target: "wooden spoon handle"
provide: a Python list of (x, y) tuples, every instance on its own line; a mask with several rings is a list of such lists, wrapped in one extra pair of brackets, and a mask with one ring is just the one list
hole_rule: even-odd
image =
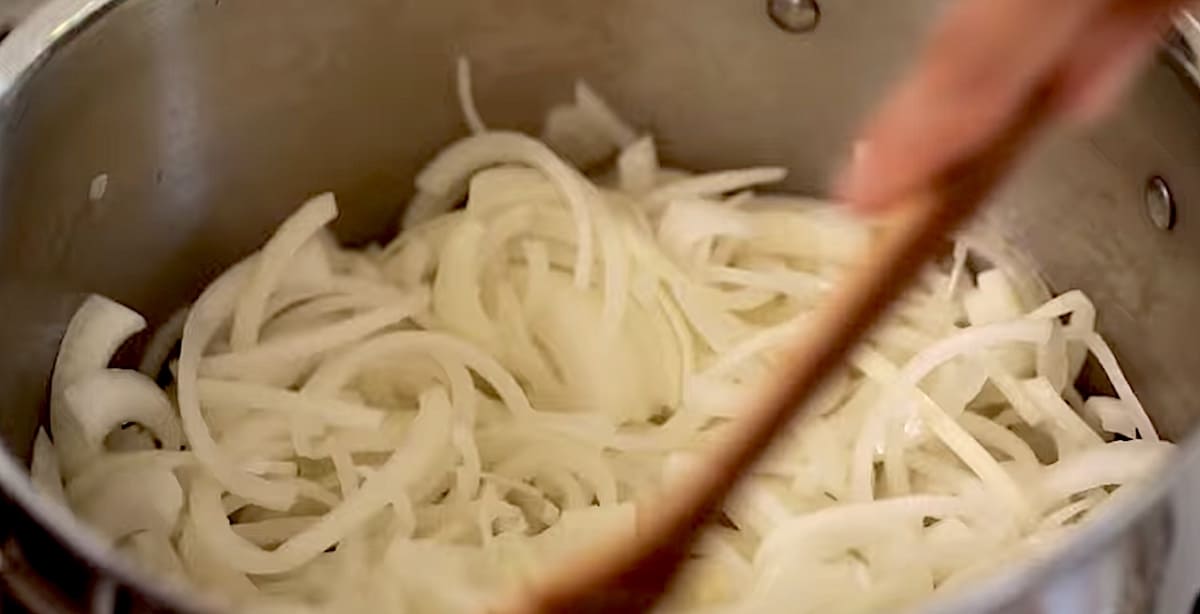
[(1050, 114), (1049, 96), (1040, 94), (1032, 98), (1007, 132), (984, 151), (954, 168), (939, 181), (898, 206), (896, 219), (861, 264), (832, 294), (809, 325), (784, 354), (770, 381), (699, 470), (694, 472), (688, 484), (664, 498), (658, 508), (639, 508), (641, 524), (636, 540), (615, 543), (582, 557), (576, 564), (563, 566), (549, 581), (526, 594), (512, 613), (630, 614), (649, 610), (667, 589), (705, 525), (734, 488), (738, 479), (761, 457), (776, 436), (801, 412), (807, 399), (821, 386), (925, 267), (946, 245), (946, 236), (972, 216), (1008, 172)]

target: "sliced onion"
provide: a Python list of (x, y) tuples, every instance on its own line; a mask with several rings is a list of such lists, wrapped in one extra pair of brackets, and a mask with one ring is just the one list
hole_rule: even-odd
[(66, 504), (66, 498), (57, 454), (52, 443), (43, 428), (39, 428), (34, 443), (30, 471), (31, 481), (36, 491), (43, 496), (60, 503)]
[[(418, 190), (441, 200), (447, 209), (462, 196), (466, 180), (476, 171), (501, 163), (523, 163), (541, 170), (552, 180), (565, 197), (575, 221), (579, 248), (575, 269), (576, 283), (581, 287), (590, 285), (595, 227), (596, 191), (578, 172), (565, 164), (544, 145), (526, 136), (514, 133), (494, 132), (481, 135), (455, 143), (438, 155), (417, 177)], [(406, 227), (423, 220), (412, 218), (414, 209), (405, 218)], [(424, 213), (441, 213), (441, 211), (421, 212)]]
[(466, 57), (460, 56), (457, 61), (456, 85), (461, 111), (469, 129), (474, 134), (479, 134), (487, 131), (486, 125), (482, 119), (475, 102), (472, 85), (470, 62)]
[(379, 428), (386, 415), (380, 410), (333, 398), (324, 398), (310, 394), (250, 383), (204, 379), (199, 379), (197, 384), (201, 405), (207, 408), (218, 408), (228, 411), (239, 411), (262, 410), (293, 414), (311, 415), (330, 425), (354, 428)]
[[(458, 99), (473, 136), (448, 147), (420, 174), (403, 233), (385, 247), (341, 248), (325, 225), (337, 213), (331, 196), (317, 197), (286, 221), (264, 248), (216, 279), (184, 314), (175, 381), (161, 391), (148, 377), (108, 366), (116, 347), (145, 324), (137, 314), (109, 300), (90, 298), (68, 328), (51, 387), (51, 428), (36, 440), (31, 477), (39, 491), (60, 497), (122, 552), (228, 598), (229, 609), (252, 611), (478, 611), (598, 541), (627, 538), (670, 489), (693, 478), (709, 448), (728, 434), (758, 386), (778, 368), (777, 351), (810, 325), (814, 311), (879, 233), (844, 208), (807, 198), (750, 191), (784, 176), (782, 168), (760, 168), (696, 175), (660, 166), (652, 138), (638, 135), (585, 85), (547, 121), (554, 147), (588, 164), (620, 152), (600, 188), (541, 142), (512, 132), (487, 132), (472, 99), (469, 66), (459, 60)], [(998, 250), (979, 252), (971, 236), (957, 243), (952, 261), (930, 268), (808, 407), (809, 419), (787, 428), (722, 510), (722, 522), (693, 551), (693, 567), (664, 606), (669, 611), (864, 611), (906, 606), (1016, 558), (1053, 547), (1097, 509), (1129, 495), (1168, 455), (1096, 326), (1096, 309), (1081, 291), (1050, 299), (1040, 279)], [(1096, 355), (1118, 395), (1087, 400), (1073, 385), (1088, 352)], [(174, 449), (125, 451), (108, 434), (132, 421)], [(156, 374), (179, 333), (164, 325), (144, 359), (146, 374)], [(1135, 440), (1110, 444), (1104, 430)], [(979, 255), (996, 266), (976, 272)]]
[(120, 345), (130, 337), (145, 328), (145, 320), (141, 315), (126, 307), (104, 297), (93, 295), (87, 298), (72, 318), (60, 345), (51, 381), (50, 412), (50, 429), (55, 441), (60, 463), (64, 476), (69, 477), (76, 475), (90, 455), (82, 425), (68, 408), (64, 397), (67, 389), (82, 377), (105, 368)]
[(1088, 348), (1095, 356), (1109, 378), (1123, 404), (1125, 404), (1141, 438), (1151, 441), (1159, 441), (1159, 435), (1120, 367), (1113, 352), (1104, 339), (1094, 332), (1084, 338)]
[(396, 304), (379, 308), (356, 317), (294, 335), (273, 339), (247, 350), (230, 352), (206, 357), (200, 365), (201, 376), (257, 382), (267, 382), (279, 385), (292, 385), (311, 365), (311, 359), (321, 354), (355, 342), (376, 332), (402, 323), (423, 309), (427, 301), (424, 296), (418, 294)]
[(1058, 502), (1078, 493), (1105, 486), (1118, 486), (1145, 478), (1161, 465), (1172, 451), (1173, 446), (1162, 442), (1148, 441), (1124, 441), (1105, 444), (1068, 457), (1045, 469), (1038, 489), (1046, 502)]
[(1119, 399), (1102, 396), (1094, 396), (1087, 399), (1084, 405), (1084, 414), (1094, 416), (1101, 427), (1107, 432), (1121, 435), (1134, 440), (1137, 436), (1137, 428), (1131, 414), (1125, 404)]
[(178, 414), (166, 395), (153, 380), (139, 372), (115, 369), (96, 370), (72, 384), (64, 393), (64, 401), (81, 427), (89, 459), (104, 452), (104, 438), (127, 423), (135, 423), (148, 429), (165, 450), (179, 450), (184, 444), (184, 437)]
[(213, 551), (226, 553), (233, 567), (246, 573), (261, 574), (281, 573), (298, 567), (338, 542), (345, 532), (365, 521), (388, 503), (388, 490), (394, 488), (410, 488), (428, 471), (439, 456), (438, 452), (449, 440), (452, 410), (443, 390), (436, 390), (423, 397), (423, 408), (404, 447), (400, 448), (380, 471), (367, 480), (360, 489), (314, 524), (288, 539), (271, 551), (262, 550), (236, 534), (229, 525), (220, 504), (220, 492), (214, 482), (202, 482), (194, 488), (190, 497), (189, 509), (197, 521), (198, 537)]
[(298, 491), (294, 485), (264, 479), (239, 469), (232, 460), (219, 449), (201, 412), (198, 387), (198, 374), (202, 355), (220, 327), (228, 322), (232, 314), (238, 292), (253, 270), (254, 259), (248, 259), (225, 273), (207, 289), (194, 304), (185, 326), (177, 379), (177, 396), (184, 432), (191, 450), (217, 480), (233, 493), (271, 509), (285, 510), (291, 508)]
[(578, 80), (575, 85), (575, 91), (576, 105), (584, 112), (593, 118), (594, 123), (604, 132), (615, 146), (623, 148), (630, 146), (637, 140), (637, 132), (624, 121), (584, 80)]
[(621, 190), (627, 193), (636, 194), (642, 194), (651, 190), (654, 186), (659, 168), (657, 151), (652, 137), (646, 136), (630, 144), (623, 149), (618, 159), (618, 171)]
[(560, 105), (549, 110), (539, 139), (547, 144), (559, 155), (576, 167), (583, 169), (592, 168), (610, 158), (618, 150), (603, 126), (597, 124), (595, 116), (576, 105)]
[(134, 559), (142, 562), (146, 570), (176, 580), (186, 580), (186, 571), (167, 533), (155, 530), (146, 530), (129, 535), (121, 548), (131, 554)]
[(664, 204), (683, 199), (712, 197), (738, 191), (758, 185), (779, 182), (787, 176), (787, 170), (776, 166), (732, 171), (726, 171), (681, 179), (656, 189), (647, 196), (647, 201)]
[(289, 262), (314, 235), (337, 216), (337, 206), (332, 194), (323, 194), (312, 199), (282, 225), (263, 249), (246, 281), (246, 286), (237, 300), (233, 315), (230, 343), (234, 351), (244, 351), (256, 344), (269, 296), (288, 268)]
[(112, 542), (141, 531), (154, 531), (166, 534), (173, 533), (183, 507), (183, 492), (178, 481), (172, 472), (156, 465), (130, 466), (123, 470), (109, 474), (102, 485), (86, 493), (72, 494), (70, 501), (72, 508), (82, 519)]

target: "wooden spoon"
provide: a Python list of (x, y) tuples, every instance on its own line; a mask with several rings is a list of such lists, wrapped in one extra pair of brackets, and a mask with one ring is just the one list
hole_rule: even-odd
[(1051, 98), (1045, 91), (1032, 96), (1008, 128), (985, 149), (958, 164), (933, 183), (906, 199), (884, 236), (872, 248), (864, 262), (836, 289), (801, 336), (786, 350), (772, 380), (743, 415), (683, 488), (670, 492), (657, 507), (640, 509), (637, 538), (615, 542), (562, 566), (542, 584), (530, 588), (514, 605), (500, 610), (509, 614), (627, 614), (648, 611), (663, 596), (700, 534), (742, 476), (762, 456), (778, 433), (800, 414), (807, 401), (910, 284), (921, 270), (947, 246), (946, 236), (971, 217), (1008, 173), (1050, 116)]

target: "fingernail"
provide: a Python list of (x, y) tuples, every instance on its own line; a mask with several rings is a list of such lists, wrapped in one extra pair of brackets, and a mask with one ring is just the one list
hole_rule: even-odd
[(871, 178), (875, 177), (873, 148), (870, 142), (860, 140), (853, 145), (851, 159), (848, 165), (841, 174), (835, 184), (835, 193), (838, 198), (854, 209), (863, 212), (870, 212), (875, 210), (873, 197), (877, 195), (877, 191), (873, 189), (874, 183)]

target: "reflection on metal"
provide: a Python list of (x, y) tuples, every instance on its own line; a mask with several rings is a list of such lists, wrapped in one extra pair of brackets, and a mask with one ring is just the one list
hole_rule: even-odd
[(1162, 230), (1170, 230), (1174, 227), (1176, 220), (1176, 205), (1170, 187), (1162, 177), (1154, 177), (1147, 182), (1145, 190), (1144, 201), (1148, 217), (1154, 226)]
[(814, 31), (819, 24), (821, 17), (820, 7), (816, 0), (767, 0), (768, 13), (775, 24), (786, 31), (796, 33), (804, 33)]
[[(54, 44), (82, 25), (88, 20), (113, 4), (116, 0), (54, 0), (43, 3), (39, 9), (20, 22), (20, 26), (16, 28), (6, 37), (0, 49), (0, 98), (14, 85), (18, 83), (22, 73), (34, 66), (43, 55), (49, 53)], [(9, 0), (0, 0), (6, 15), (11, 9), (8, 5)]]
[(1191, 12), (1181, 12), (1174, 20), (1174, 28), (1166, 35), (1162, 51), (1165, 55), (1170, 58), (1175, 68), (1181, 71), (1195, 83), (1200, 84), (1200, 66), (1197, 62), (1197, 52), (1200, 48), (1200, 20)]

